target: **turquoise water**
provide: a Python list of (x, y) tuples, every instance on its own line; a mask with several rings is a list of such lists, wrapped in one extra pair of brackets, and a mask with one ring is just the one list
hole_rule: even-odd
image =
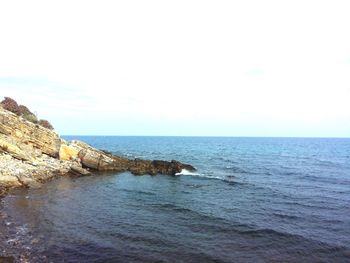
[(301, 262), (350, 262), (350, 139), (259, 138), (153, 137), (75, 137), (65, 139), (81, 139), (98, 148), (109, 150), (116, 154), (134, 158), (177, 160), (194, 165), (199, 170), (192, 174), (185, 171), (180, 176), (134, 176), (128, 173), (116, 174), (112, 173), (80, 178), (63, 178), (52, 182), (39, 189), (19, 190), (6, 197), (3, 204), (6, 215), (5, 223), (11, 226), (5, 241), (13, 246), (13, 251), (25, 253), (36, 262), (251, 262)]

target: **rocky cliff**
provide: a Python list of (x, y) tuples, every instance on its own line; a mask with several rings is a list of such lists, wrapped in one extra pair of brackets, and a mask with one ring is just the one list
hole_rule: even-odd
[(68, 142), (64, 140), (55, 132), (38, 124), (33, 123), (7, 110), (0, 106), (0, 196), (4, 187), (27, 186), (25, 187), (37, 186), (53, 177), (73, 174), (78, 175), (89, 175), (93, 171), (115, 171), (119, 172), (128, 171), (136, 175), (151, 174), (149, 175), (164, 174), (173, 175), (182, 171), (183, 168), (192, 171), (196, 169), (192, 166), (175, 161), (143, 160), (138, 159), (132, 160), (119, 156), (115, 156), (104, 151), (96, 149), (86, 143), (78, 141), (74, 141)]

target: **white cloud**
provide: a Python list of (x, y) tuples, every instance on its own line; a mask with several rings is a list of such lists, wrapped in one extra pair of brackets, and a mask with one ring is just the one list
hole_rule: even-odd
[[(63, 1), (54, 3), (46, 1), (10, 1), (0, 4), (0, 89), (2, 94), (12, 96), (38, 110), (39, 114), (51, 119), (61, 133), (157, 134), (221, 135), (350, 136), (350, 110), (347, 104), (350, 97), (350, 67), (343, 61), (348, 58), (350, 43), (348, 10), (350, 6), (347, 1), (200, 1)], [(92, 121), (98, 121), (104, 128), (85, 129)]]

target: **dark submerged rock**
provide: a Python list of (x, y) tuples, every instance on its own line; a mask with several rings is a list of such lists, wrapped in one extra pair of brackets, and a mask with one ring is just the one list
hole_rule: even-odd
[(0, 263), (13, 263), (15, 262), (15, 258), (10, 256), (0, 256)]
[(80, 150), (78, 155), (83, 165), (83, 167), (87, 167), (95, 170), (102, 171), (120, 171), (118, 172), (129, 171), (135, 175), (142, 175), (146, 174), (155, 175), (157, 174), (174, 175), (181, 172), (184, 169), (191, 171), (195, 171), (194, 167), (188, 164), (184, 164), (180, 162), (173, 160), (171, 162), (167, 161), (159, 160), (148, 160), (136, 159), (132, 160), (122, 157), (118, 156), (114, 156), (110, 154), (106, 154), (102, 151), (97, 150), (92, 148)]

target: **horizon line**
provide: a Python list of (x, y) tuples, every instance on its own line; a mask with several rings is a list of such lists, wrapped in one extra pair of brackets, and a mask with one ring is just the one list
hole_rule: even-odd
[(66, 134), (64, 135), (59, 135), (62, 136), (71, 136), (92, 137), (188, 137), (209, 138), (290, 138), (311, 139), (350, 139), (350, 137), (341, 137), (319, 136), (246, 136), (224, 135), (92, 135), (84, 134), (86, 135), (78, 134), (73, 135), (71, 134)]

